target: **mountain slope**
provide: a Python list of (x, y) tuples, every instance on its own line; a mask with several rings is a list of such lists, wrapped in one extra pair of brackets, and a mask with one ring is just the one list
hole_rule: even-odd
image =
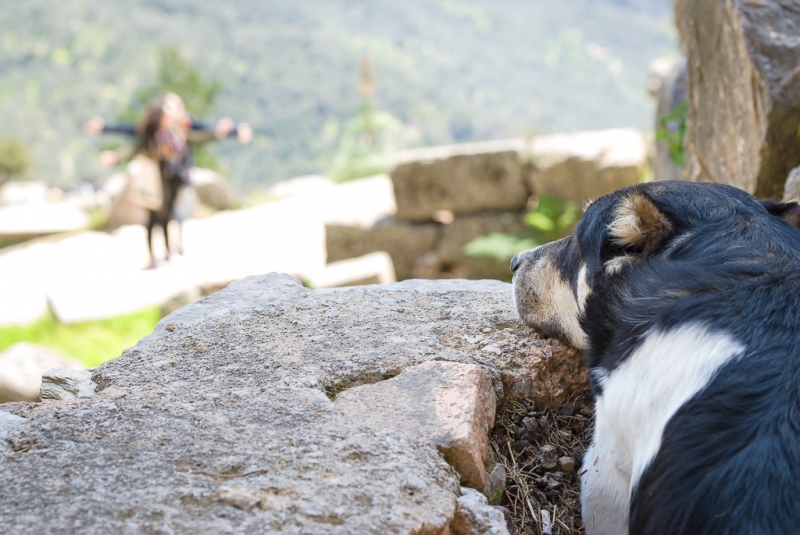
[(382, 0), (300, 0), (293, 2), (242, 0), (218, 3), (183, 0), (76, 0), (61, 2), (0, 0), (0, 137), (16, 135), (34, 147), (35, 177), (66, 184), (79, 178), (93, 179), (104, 174), (95, 161), (98, 143), (81, 136), (80, 122), (94, 113), (116, 118), (130, 102), (133, 92), (154, 78), (158, 49), (175, 45), (210, 77), (219, 77), (225, 85), (211, 116), (229, 115), (252, 123), (262, 133), (251, 147), (238, 147), (228, 141), (217, 148), (234, 182), (244, 187), (267, 184), (294, 175), (328, 170), (345, 122), (356, 113), (360, 104), (358, 65), (368, 55), (376, 70), (375, 106), (390, 112), (404, 122), (403, 143), (408, 146), (508, 137), (535, 133), (622, 126), (651, 129), (652, 108), (645, 91), (647, 61), (675, 50), (669, 0), (572, 0), (563, 3), (540, 0), (407, 0), (401, 3)]

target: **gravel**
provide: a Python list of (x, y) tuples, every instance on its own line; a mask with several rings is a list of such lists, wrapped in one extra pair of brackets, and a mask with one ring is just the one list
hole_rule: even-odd
[(591, 418), (593, 407), (591, 395), (585, 390), (576, 394), (559, 406), (536, 407), (530, 398), (514, 405), (501, 417), (492, 433), (492, 444), (496, 461), (504, 467), (507, 475), (506, 489), (501, 498), (494, 500), (495, 504), (506, 508), (519, 535), (543, 535), (548, 513), (552, 535), (584, 534), (580, 511), (579, 487), (581, 460), (590, 440), (592, 431)]

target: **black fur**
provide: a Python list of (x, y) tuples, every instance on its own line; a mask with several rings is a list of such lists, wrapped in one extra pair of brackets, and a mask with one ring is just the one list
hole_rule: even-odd
[[(797, 204), (762, 203), (740, 190), (725, 185), (663, 182), (635, 186), (598, 199), (588, 210), (564, 248), (564, 277), (574, 279), (576, 255), (586, 264), (592, 289), (580, 322), (590, 341), (585, 359), (589, 367), (614, 371), (636, 348), (650, 330), (666, 331), (687, 323), (701, 323), (716, 331), (728, 333), (747, 349), (743, 355), (722, 366), (707, 385), (672, 417), (664, 430), (661, 448), (641, 477), (631, 500), (630, 534), (781, 534), (800, 533), (800, 233), (793, 225), (799, 221)], [(609, 224), (622, 197), (633, 194), (646, 194), (672, 225), (672, 232), (659, 249), (612, 274), (604, 273), (604, 263), (612, 258), (637, 252), (623, 250), (609, 234)]]

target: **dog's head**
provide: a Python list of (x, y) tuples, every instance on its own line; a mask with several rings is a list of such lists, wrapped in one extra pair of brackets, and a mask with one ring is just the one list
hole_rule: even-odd
[(657, 182), (629, 187), (602, 197), (590, 204), (572, 236), (518, 254), (511, 260), (515, 305), (522, 322), (539, 331), (557, 338), (574, 347), (585, 349), (588, 343), (581, 321), (588, 297), (599, 284), (655, 259), (678, 254), (697, 254), (731, 246), (730, 240), (742, 240), (737, 245), (758, 245), (759, 229), (790, 224), (796, 227), (800, 224), (800, 207), (795, 203), (759, 202), (743, 191), (724, 185), (681, 182)]

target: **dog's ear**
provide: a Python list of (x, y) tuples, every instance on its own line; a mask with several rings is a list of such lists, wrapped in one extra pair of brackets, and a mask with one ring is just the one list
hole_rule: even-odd
[(673, 225), (654, 203), (651, 198), (641, 191), (635, 191), (621, 200), (614, 213), (614, 217), (608, 227), (614, 243), (636, 253), (646, 255), (658, 249), (673, 232)]
[(771, 200), (764, 200), (759, 202), (766, 209), (769, 214), (785, 220), (795, 227), (800, 228), (800, 205), (796, 202), (778, 202)]

